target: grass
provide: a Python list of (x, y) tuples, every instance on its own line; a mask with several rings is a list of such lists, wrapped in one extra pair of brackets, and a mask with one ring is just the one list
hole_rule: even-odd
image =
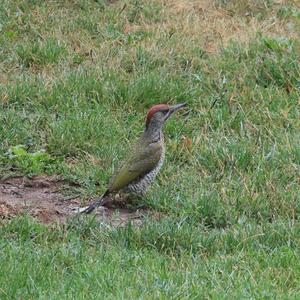
[(162, 173), (143, 201), (164, 216), (160, 222), (150, 216), (140, 229), (129, 224), (123, 228), (107, 228), (88, 218), (49, 228), (39, 224), (27, 216), (2, 224), (0, 238), (1, 258), (0, 299), (28, 298), (55, 299), (124, 299), (199, 299), (206, 298), (219, 299), (262, 298), (297, 299), (300, 292), (299, 251), (300, 175), (300, 105), (300, 46), (299, 42), (300, 12), (296, 1), (110, 1), (79, 1), (63, 2), (25, 1), (5, 1), (0, 9), (0, 106), (0, 176), (19, 174), (31, 176), (43, 173), (54, 174), (79, 183), (83, 199), (103, 192), (114, 169), (126, 154), (131, 143), (142, 130), (146, 111), (154, 103), (187, 101), (190, 108), (189, 116), (178, 115), (169, 121), (166, 127), (167, 158)]

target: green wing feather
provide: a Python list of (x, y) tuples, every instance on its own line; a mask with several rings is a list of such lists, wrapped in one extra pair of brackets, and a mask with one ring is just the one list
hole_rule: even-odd
[[(109, 192), (117, 191), (125, 187), (139, 177), (144, 175), (154, 169), (160, 160), (163, 149), (161, 143), (158, 142), (154, 143), (145, 143), (145, 141), (141, 141), (135, 148), (128, 160), (125, 161), (112, 178), (109, 185)], [(143, 148), (140, 144), (144, 144)]]

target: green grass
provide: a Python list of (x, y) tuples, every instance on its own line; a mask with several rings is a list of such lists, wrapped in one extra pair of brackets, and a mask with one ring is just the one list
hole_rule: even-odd
[(158, 225), (150, 220), (145, 227), (138, 229), (128, 226), (123, 229), (111, 230), (91, 222), (75, 223), (68, 228), (56, 228), (50, 229), (30, 222), (24, 218), (13, 222), (1, 229), (2, 259), (1, 285), (2, 298), (7, 299), (23, 297), (28, 298), (62, 299), (77, 298), (106, 298), (110, 299), (133, 298), (144, 298), (148, 299), (159, 298), (167, 299), (174, 298), (268, 298), (295, 298), (299, 292), (299, 244), (295, 242), (299, 236), (300, 230), (299, 224), (287, 225), (285, 221), (278, 221), (261, 225), (255, 223), (237, 224), (226, 230), (209, 229), (203, 226), (189, 223), (176, 224), (171, 218)]
[[(262, 25), (246, 43), (238, 42), (238, 37), (212, 53), (205, 48), (205, 37), (192, 31), (180, 32), (176, 24), (188, 22), (190, 16), (202, 20), (202, 15), (188, 9), (178, 14), (174, 8), (156, 1), (97, 1), (49, 2), (45, 1), (4, 1), (0, 9), (0, 177), (10, 174), (38, 175), (44, 172), (80, 183), (82, 199), (103, 192), (114, 169), (126, 154), (131, 143), (142, 130), (146, 110), (155, 103), (188, 101), (190, 111), (188, 116), (178, 115), (169, 121), (166, 127), (167, 158), (161, 174), (144, 201), (164, 217), (160, 220), (149, 217), (139, 229), (129, 224), (123, 228), (108, 228), (88, 218), (49, 228), (39, 224), (26, 216), (2, 225), (0, 229), (0, 299), (88, 299), (201, 299), (205, 298), (220, 299), (298, 299), (300, 291), (299, 238), (300, 186), (300, 45), (299, 41), (300, 13), (295, 0), (281, 4), (269, 0), (265, 6), (258, 1), (215, 1), (215, 5), (236, 22), (248, 22), (250, 18)], [(276, 24), (276, 31), (264, 32), (265, 25)]]

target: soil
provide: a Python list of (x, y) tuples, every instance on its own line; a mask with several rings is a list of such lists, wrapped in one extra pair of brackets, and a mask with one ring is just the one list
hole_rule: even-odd
[[(26, 213), (37, 219), (43, 223), (49, 224), (57, 222), (64, 223), (69, 219), (77, 215), (77, 211), (81, 208), (81, 199), (77, 197), (67, 197), (64, 195), (66, 190), (71, 190), (71, 186), (67, 183), (63, 181), (59, 181), (48, 177), (38, 177), (31, 179), (23, 177), (15, 177), (4, 180), (0, 180), (0, 219), (7, 220)], [(108, 208), (100, 207), (91, 214), (96, 216), (97, 220), (108, 223), (113, 226), (121, 226), (125, 224), (130, 220), (134, 223), (138, 225), (142, 223), (142, 218), (147, 210), (137, 210), (133, 211), (125, 208)], [(90, 217), (82, 214), (81, 216)]]

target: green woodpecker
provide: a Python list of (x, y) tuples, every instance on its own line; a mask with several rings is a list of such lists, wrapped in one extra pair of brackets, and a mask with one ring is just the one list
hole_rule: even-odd
[(99, 206), (104, 206), (108, 201), (110, 195), (119, 192), (130, 192), (135, 194), (140, 197), (144, 196), (148, 188), (154, 180), (161, 168), (163, 164), (165, 156), (165, 149), (163, 132), (162, 132), (165, 121), (175, 112), (181, 108), (185, 107), (186, 103), (171, 106), (164, 104), (159, 104), (152, 107), (148, 112), (146, 119), (146, 124), (145, 129), (129, 156), (116, 172), (112, 178), (105, 193), (100, 198), (97, 202), (92, 204), (82, 211), (84, 213), (89, 213)]

